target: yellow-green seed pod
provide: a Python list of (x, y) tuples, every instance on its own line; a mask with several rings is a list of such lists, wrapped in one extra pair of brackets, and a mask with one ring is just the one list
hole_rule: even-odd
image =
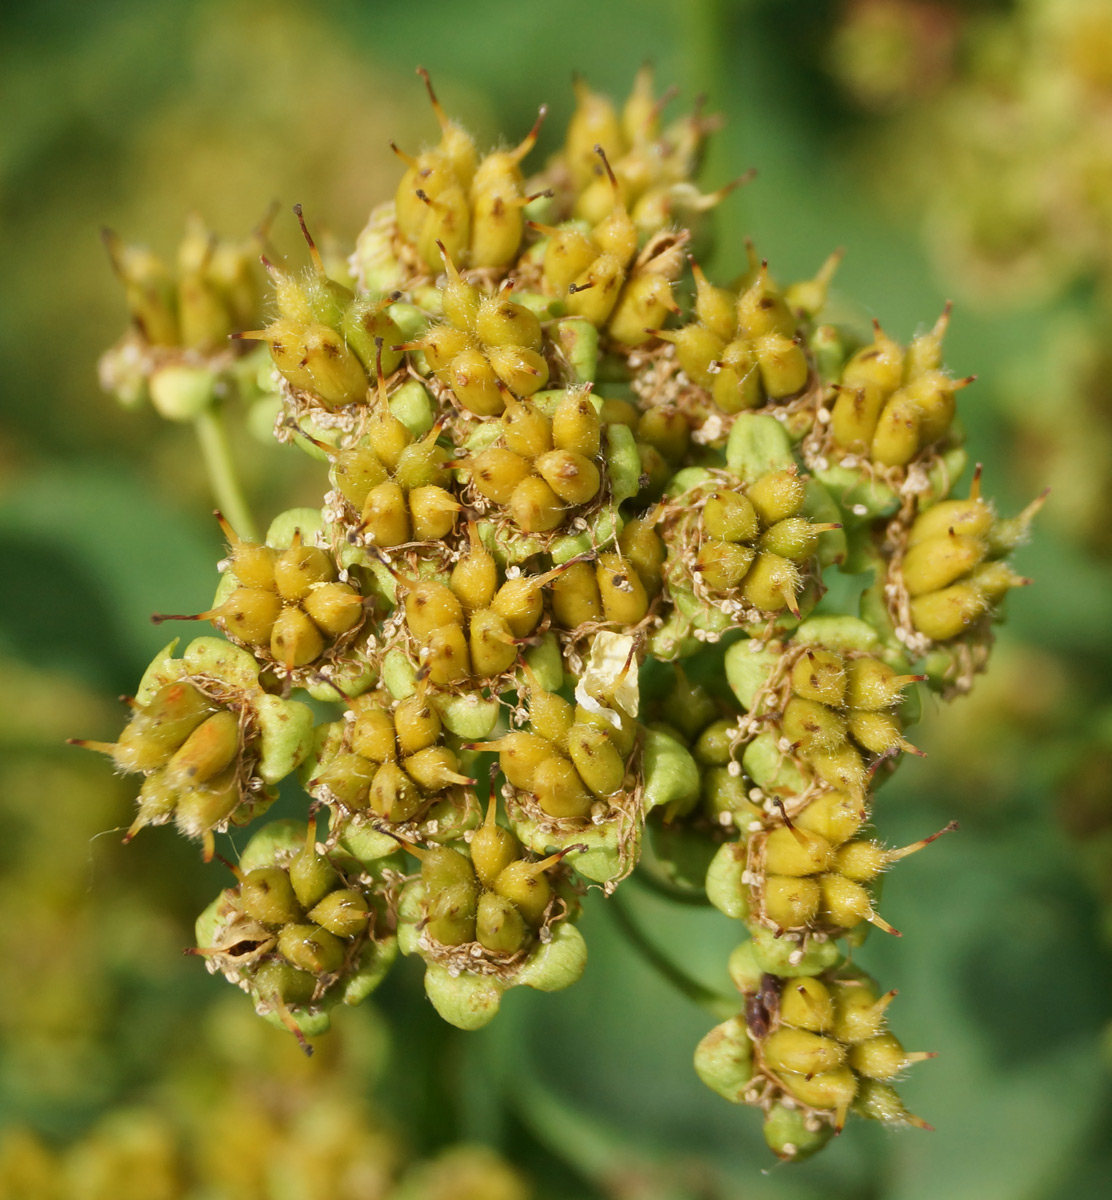
[(600, 413), (600, 419), (603, 425), (614, 424), (623, 424), (632, 430), (636, 429), (637, 424), (641, 416), (640, 410), (629, 401), (618, 399), (604, 399)]
[(598, 468), (589, 458), (575, 452), (563, 450), (554, 450), (538, 456), (534, 464), (535, 468), (559, 499), (570, 505), (584, 505), (596, 496), (601, 485), (601, 478)]
[(542, 533), (551, 531), (563, 523), (566, 508), (548, 483), (542, 478), (531, 476), (522, 480), (514, 490), (508, 505), (510, 516), (519, 529), (526, 533)]
[(371, 489), (387, 481), (389, 477), (388, 471), (370, 447), (363, 446), (340, 452), (334, 457), (332, 475), (335, 485), (347, 501), (357, 509), (362, 510)]
[(711, 284), (697, 263), (692, 262), (692, 271), (696, 286), (695, 315), (701, 324), (725, 342), (735, 335), (737, 325), (736, 298), (728, 291)]
[(311, 909), (327, 894), (340, 884), (340, 877), (326, 856), (318, 853), (315, 846), (315, 824), (310, 822), (306, 844), (290, 862), (288, 870), (291, 883), (298, 901), (304, 909)]
[(847, 684), (846, 662), (839, 653), (821, 648), (809, 649), (793, 666), (791, 674), (791, 687), (795, 695), (803, 699), (840, 708), (845, 701)]
[(497, 504), (508, 505), (518, 485), (531, 475), (531, 467), (527, 460), (507, 449), (500, 447), (491, 447), (481, 452), (468, 462), (472, 484), (481, 495)]
[(835, 445), (856, 454), (867, 454), (871, 447), (888, 394), (877, 386), (850, 387), (843, 385), (839, 386), (831, 417), (830, 427)]
[(858, 883), (868, 883), (885, 870), (891, 860), (891, 855), (885, 848), (871, 841), (854, 841), (840, 847), (834, 857), (833, 868), (840, 874)]
[(536, 351), (517, 346), (487, 346), (484, 351), (496, 376), (515, 396), (524, 397), (531, 396), (547, 384), (549, 377), (548, 364), (544, 357)]
[(666, 557), (665, 545), (653, 526), (646, 519), (634, 518), (625, 524), (618, 541), (621, 557), (633, 566), (648, 592), (653, 596), (661, 590), (663, 579), (663, 568)]
[(422, 656), (423, 662), (427, 669), (429, 682), (435, 687), (446, 688), (458, 683), (467, 678), (471, 673), (470, 655), (466, 637), (460, 624), (441, 625), (428, 634)]
[(476, 921), (476, 938), (485, 949), (498, 955), (513, 955), (525, 945), (528, 935), (525, 923), (520, 913), (510, 900), (494, 892), (486, 891), (479, 897)]
[(601, 419), (589, 397), (585, 394), (568, 392), (558, 405), (553, 415), (551, 425), (551, 439), (556, 449), (571, 452), (592, 460), (601, 450)]
[(321, 632), (328, 637), (338, 637), (354, 629), (361, 621), (364, 613), (363, 598), (350, 584), (339, 582), (321, 584), (313, 588), (302, 602), (304, 610)]
[(754, 338), (752, 345), (764, 391), (771, 400), (782, 399), (798, 394), (806, 386), (810, 373), (810, 366), (805, 352), (796, 339), (775, 334)]
[(303, 920), (303, 914), (294, 892), (288, 873), (277, 867), (261, 867), (246, 873), (240, 883), (240, 907), (252, 918), (269, 925), (283, 925)]
[(472, 864), (465, 855), (449, 847), (435, 846), (423, 850), (407, 845), (406, 849), (421, 860), (421, 879), (429, 896), (444, 888), (455, 885), (466, 885), (472, 889), (476, 888), (476, 879)]
[(811, 925), (817, 917), (821, 900), (820, 886), (813, 878), (788, 876), (768, 875), (764, 881), (763, 890), (763, 907), (765, 916), (782, 929), (800, 928)]
[(421, 790), (427, 793), (437, 792), (454, 783), (472, 785), (475, 781), (460, 773), (458, 756), (446, 746), (431, 746), (405, 757), (402, 764), (405, 771)]
[(764, 841), (764, 867), (768, 874), (792, 876), (801, 876), (815, 874), (828, 869), (833, 853), (830, 844), (821, 836), (807, 831), (783, 826), (771, 831)]
[(473, 523), (469, 523), (468, 530), (470, 545), (468, 550), (452, 569), (449, 586), (467, 613), (490, 607), (497, 589), (498, 579), (497, 566), (493, 557), (486, 549), (479, 538), (477, 528)]
[(847, 742), (835, 748), (813, 748), (806, 755), (807, 761), (817, 776), (836, 789), (862, 795), (867, 782), (867, 773), (860, 753), (851, 743)]
[(783, 1025), (818, 1033), (827, 1033), (832, 1029), (834, 1021), (834, 1009), (833, 1000), (827, 987), (819, 980), (812, 977), (786, 979), (782, 986), (779, 1010), (779, 1019)]
[(908, 1054), (895, 1036), (890, 1033), (884, 1033), (851, 1046), (848, 1064), (860, 1075), (874, 1079), (887, 1080), (895, 1078), (914, 1062), (928, 1056), (919, 1054)]
[(842, 791), (830, 791), (818, 797), (793, 819), (797, 828), (821, 835), (833, 846), (841, 845), (854, 835), (864, 822), (867, 814), (860, 799)]
[(893, 398), (905, 396), (917, 405), (920, 411), (920, 445), (924, 447), (940, 440), (949, 430), (956, 412), (955, 391), (973, 381), (972, 377), (957, 382), (939, 371), (929, 371), (914, 379), (898, 391)]
[(421, 339), (413, 348), (421, 348), (430, 367), (446, 384), (451, 382), (444, 374), (455, 360), (466, 352), (478, 352), (474, 339), (465, 329), (457, 328), (450, 324), (437, 324), (427, 330)]
[(820, 534), (833, 526), (814, 524), (805, 517), (790, 517), (778, 522), (767, 529), (761, 537), (759, 547), (798, 564), (805, 564), (817, 551)]
[(762, 525), (766, 528), (786, 519), (798, 515), (805, 501), (806, 485), (794, 469), (767, 472), (747, 488), (748, 498), (759, 516)]
[(243, 798), (243, 788), (234, 765), (210, 781), (181, 791), (176, 802), (174, 817), (176, 827), (187, 837), (201, 839), (205, 842), (205, 859), (210, 861), (213, 853), (211, 831), (225, 822), (231, 817)]
[(435, 443), (440, 433), (440, 425), (435, 425), (424, 439), (405, 445), (398, 456), (394, 469), (394, 477), (407, 494), (418, 488), (433, 485), (443, 486), (448, 480), (444, 465), (449, 459), (448, 451)]
[(840, 874), (833, 873), (820, 876), (819, 881), (822, 892), (822, 913), (831, 924), (850, 929), (865, 921), (873, 921), (875, 917), (870, 896), (864, 887)]
[(767, 612), (777, 612), (786, 607), (797, 612), (796, 595), (802, 585), (798, 568), (789, 560), (763, 550), (758, 552), (752, 566), (741, 584), (742, 594), (745, 600), (759, 610)]
[(908, 675), (898, 675), (894, 669), (879, 659), (865, 656), (849, 660), (846, 669), (846, 682), (845, 703), (847, 708), (871, 711), (877, 711), (889, 708), (900, 701), (903, 689), (910, 683), (923, 677)]
[(586, 623), (594, 623), (603, 621), (602, 602), (594, 567), (587, 562), (575, 562), (550, 582), (553, 619), (561, 628), (574, 629)]
[(765, 1064), (775, 1072), (787, 1071), (807, 1075), (813, 1075), (839, 1067), (844, 1063), (846, 1056), (845, 1048), (835, 1040), (800, 1028), (782, 1027), (769, 1035), (761, 1045), (761, 1055)]
[(774, 334), (787, 338), (795, 337), (796, 321), (787, 304), (771, 282), (766, 264), (762, 263), (753, 281), (738, 297), (736, 310), (738, 327), (746, 336), (752, 339)]
[(601, 799), (606, 799), (621, 789), (625, 774), (625, 763), (622, 756), (603, 730), (577, 722), (568, 733), (568, 750), (579, 776), (594, 795)]
[(801, 1103), (817, 1110), (833, 1110), (836, 1115), (836, 1128), (840, 1128), (857, 1091), (858, 1083), (855, 1075), (849, 1067), (843, 1066), (830, 1071), (810, 1075), (786, 1072), (781, 1073), (779, 1077), (786, 1090)]
[(272, 590), (275, 586), (274, 567), (277, 550), (264, 544), (241, 539), (222, 515), (218, 514), (217, 519), (228, 541), (231, 559), (228, 568), (242, 586), (252, 589)]
[(483, 298), (476, 315), (475, 334), (485, 346), (520, 347), (539, 352), (542, 345), (542, 334), (539, 320), (533, 312), (503, 294)]
[(967, 630), (970, 625), (988, 612), (989, 604), (983, 592), (973, 584), (962, 582), (912, 599), (910, 605), (912, 624), (917, 631), (932, 639), (941, 641), (959, 636)]
[(349, 809), (362, 809), (367, 807), (370, 787), (377, 771), (377, 763), (359, 754), (353, 752), (336, 754), (320, 767), (310, 783), (312, 789), (326, 787), (337, 802)]
[(590, 266), (598, 256), (599, 248), (583, 231), (573, 226), (553, 229), (544, 226), (541, 231), (547, 233), (547, 240), (543, 262), (543, 276), (548, 291), (558, 296), (564, 296), (570, 287)]
[(552, 421), (532, 404), (511, 398), (507, 400), (506, 407), (501, 417), (502, 441), (506, 449), (526, 459), (534, 459), (552, 449), (553, 443)]
[(578, 276), (565, 293), (565, 307), (569, 316), (581, 316), (600, 329), (605, 325), (617, 301), (625, 275), (625, 266), (621, 259), (607, 252), (598, 256), (585, 271)]
[(1028, 578), (1018, 575), (1005, 561), (990, 561), (977, 566), (969, 575), (968, 582), (982, 594), (990, 604), (1000, 602), (1012, 588), (1026, 586), (1031, 582)]
[(463, 882), (452, 883), (428, 892), (427, 907), (427, 917), (424, 929), (426, 935), (436, 942), (449, 946), (466, 944), (475, 940), (478, 891), (473, 880), (469, 883)]
[(481, 678), (491, 678), (509, 670), (517, 658), (518, 649), (509, 626), (503, 617), (490, 608), (471, 613), (469, 625), (469, 644), (472, 668), (475, 675)]
[(471, 862), (476, 876), (484, 888), (491, 888), (502, 871), (521, 854), (521, 844), (513, 832), (496, 824), (497, 801), (493, 793), (483, 825), (474, 831), (470, 844)]
[[(403, 454), (410, 448), (413, 439), (409, 430), (390, 410), (383, 387), (380, 384), (379, 397), (372, 409), (366, 435), (369, 444), (382, 463), (391, 471), (395, 471), (402, 459)], [(402, 485), (407, 486), (404, 480), (398, 480)]]
[(439, 739), (442, 729), (442, 722), (436, 709), (417, 693), (402, 700), (394, 711), (393, 720), (398, 745), (403, 755), (410, 755), (435, 744)]
[(580, 704), (575, 707), (575, 725), (603, 731), (622, 757), (626, 759), (632, 750), (637, 737), (638, 729), (637, 722), (619, 709), (615, 710), (621, 724), (617, 728), (612, 722), (610, 714), (591, 711)]
[(175, 750), (214, 711), (214, 703), (202, 692), (190, 683), (179, 681), (160, 688), (138, 712), (124, 732), (125, 736), (132, 729), (151, 745)]
[(731, 414), (760, 407), (764, 401), (760, 373), (753, 347), (745, 338), (739, 337), (727, 344), (720, 358), (717, 371), (713, 377), (712, 393), (715, 404), (725, 412)]
[(921, 444), (921, 430), (922, 410), (913, 399), (905, 395), (898, 394), (890, 399), (882, 411), (870, 448), (870, 456), (874, 462), (887, 466), (903, 466), (909, 463), (919, 451)]
[(536, 768), (554, 752), (550, 743), (540, 736), (523, 731), (512, 731), (488, 747), (499, 751), (500, 770), (512, 786), (523, 791), (532, 792)]
[(343, 963), (345, 953), (343, 944), (333, 934), (313, 924), (290, 924), (283, 927), (279, 935), (278, 951), (296, 968), (318, 975), (330, 974), (339, 970)]
[(836, 986), (833, 993), (835, 1008), (834, 1036), (844, 1043), (855, 1043), (869, 1040), (879, 1035), (885, 1028), (885, 1011), (897, 993), (893, 990), (878, 998), (868, 986), (846, 983)]
[(904, 583), (910, 596), (914, 597), (937, 591), (967, 575), (986, 556), (987, 546), (980, 538), (947, 534), (921, 540), (905, 554), (901, 567)]
[(894, 715), (882, 712), (851, 711), (848, 726), (850, 733), (860, 746), (874, 754), (885, 754), (905, 745), (899, 721)]
[(506, 899), (518, 909), (526, 923), (534, 929), (540, 926), (552, 894), (552, 889), (546, 874), (547, 868), (559, 860), (557, 855), (537, 862), (516, 861), (508, 865), (499, 875), (493, 884), (493, 891)]
[(754, 548), (748, 545), (714, 540), (703, 543), (696, 557), (694, 569), (701, 577), (706, 586), (717, 592), (728, 592), (738, 587), (749, 572), (756, 555)]
[(566, 738), (574, 722), (574, 706), (562, 697), (531, 684), (529, 692), (529, 711), (530, 725), (533, 731), (550, 742), (557, 748), (562, 750), (566, 749)]
[(679, 311), (672, 296), (672, 283), (664, 275), (646, 272), (634, 275), (624, 287), (608, 323), (608, 333), (616, 341), (627, 346), (639, 346), (650, 340), (670, 312), (675, 313)]
[(288, 669), (305, 666), (319, 658), (327, 647), (324, 636), (310, 618), (298, 608), (285, 607), (275, 622), (271, 633), (270, 650), (274, 658)]
[(495, 416), (503, 412), (504, 402), (500, 389), (498, 377), (485, 354), (476, 347), (469, 347), (459, 352), (438, 374), (442, 381), (450, 387), (459, 402), (464, 408), (478, 416)]
[(596, 565), (596, 577), (605, 620), (625, 626), (637, 624), (648, 612), (649, 600), (643, 584), (635, 568), (618, 554), (604, 554), (599, 556)]
[(416, 638), (423, 641), (435, 629), (448, 625), (463, 625), (463, 611), (460, 602), (448, 586), (433, 580), (421, 580), (407, 589), (404, 604), (407, 624), (410, 631)]
[(311, 921), (340, 939), (353, 937), (366, 930), (370, 912), (363, 896), (357, 889), (345, 888), (328, 893), (308, 914)]
[(703, 729), (692, 748), (692, 752), (697, 762), (703, 765), (725, 766), (732, 760), (738, 729), (736, 721), (722, 718), (712, 722)]
[(397, 759), (397, 750), (395, 742), (395, 724), (392, 715), (376, 704), (374, 696), (365, 694), (354, 701), (355, 719), (351, 727), (351, 747), (355, 753), (375, 763), (383, 763)]
[(926, 540), (951, 534), (963, 537), (982, 538), (989, 534), (997, 518), (990, 504), (979, 497), (969, 499), (945, 500), (933, 505), (915, 519), (909, 531), (907, 544), (909, 549)]
[(690, 427), (685, 417), (678, 410), (655, 406), (643, 413), (636, 429), (637, 440), (653, 446), (670, 462), (680, 462), (686, 453), (690, 442)]
[(294, 387), (310, 393), (327, 408), (336, 408), (364, 401), (367, 393), (368, 381), (362, 365), (341, 336), (326, 326), (314, 323), (301, 325), (283, 319), (273, 323), (262, 332), (240, 335), (250, 339), (268, 341), (276, 368)]
[(571, 761), (560, 755), (554, 754), (538, 765), (534, 773), (533, 792), (541, 809), (550, 816), (560, 819), (579, 819), (589, 815), (593, 801)]
[(408, 501), (414, 539), (418, 541), (439, 541), (447, 537), (454, 527), (461, 506), (445, 488), (435, 485), (416, 487), (408, 493)]
[(371, 544), (385, 549), (401, 545), (412, 539), (405, 494), (399, 485), (391, 479), (370, 489), (362, 510), (361, 523), (366, 539)]
[(394, 762), (387, 762), (379, 767), (371, 784), (368, 803), (370, 809), (376, 816), (393, 823), (407, 822), (415, 817), (422, 807), (423, 799), (415, 783), (401, 766)]
[(696, 385), (709, 391), (713, 389), (718, 372), (716, 365), (724, 355), (727, 343), (722, 337), (700, 324), (688, 324), (677, 330), (657, 330), (657, 336), (675, 346), (676, 358), (681, 367)]
[(275, 623), (283, 611), (280, 597), (273, 591), (245, 587), (235, 589), (213, 614), (229, 636), (252, 646), (265, 646), (269, 644)]
[(543, 614), (543, 588), (546, 576), (521, 576), (506, 581), (497, 591), (490, 607), (503, 618), (514, 637), (525, 638), (534, 632)]
[(845, 719), (841, 715), (822, 703), (793, 696), (784, 707), (780, 723), (783, 734), (806, 755), (814, 749), (836, 749), (845, 742), (847, 732)]
[(218, 776), (238, 758), (240, 746), (240, 725), (238, 715), (223, 709), (204, 720), (185, 740), (166, 765), (164, 779), (168, 786), (181, 789), (202, 785)]
[(709, 496), (703, 508), (703, 525), (710, 537), (731, 542), (752, 542), (757, 538), (759, 531), (757, 512), (750, 500), (742, 492), (719, 489)]

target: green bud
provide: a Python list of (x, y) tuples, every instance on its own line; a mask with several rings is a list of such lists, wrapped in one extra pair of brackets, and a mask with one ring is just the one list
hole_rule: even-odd
[(743, 1016), (737, 1016), (715, 1027), (699, 1042), (694, 1055), (694, 1067), (701, 1080), (714, 1091), (732, 1103), (743, 1103), (746, 1089), (753, 1076), (752, 1047)]

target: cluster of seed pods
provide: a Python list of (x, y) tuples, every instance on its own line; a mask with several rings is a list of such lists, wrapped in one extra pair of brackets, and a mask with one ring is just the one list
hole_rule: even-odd
[[(700, 192), (692, 179), (711, 121), (697, 113), (666, 127), (647, 71), (621, 111), (582, 82), (564, 145), (536, 176), (523, 174), (541, 123), (514, 149), (484, 155), (431, 95), (441, 141), (410, 158), (394, 199), (373, 211), (347, 266), (323, 259), (297, 210), (313, 262), (305, 273), (267, 261), (279, 316), (263, 329), (235, 331), (269, 362), (279, 436), (328, 465), (321, 509), (283, 513), (260, 543), (224, 528), (230, 550), (209, 618), (235, 645), (199, 638), (175, 674), (168, 648), (148, 673), (132, 722), (108, 751), (119, 768), (145, 774), (137, 827), (170, 818), (212, 848), (212, 832), (255, 815), (273, 782), (295, 771), (308, 797), (309, 827), (262, 829), (199, 928), (200, 950), (270, 1017), (304, 1034), (322, 1031), (337, 1000), (354, 1003), (378, 983), (397, 948), (424, 961), (426, 993), (444, 1018), (466, 1029), (487, 1023), (512, 985), (556, 991), (579, 978), (587, 950), (574, 924), (588, 886), (611, 894), (633, 870), (704, 897), (747, 929), (731, 964), (741, 1012), (700, 1044), (696, 1067), (716, 1091), (764, 1110), (769, 1144), (782, 1157), (805, 1157), (855, 1112), (893, 1124), (913, 1123), (889, 1082), (914, 1060), (883, 1024), (888, 999), (845, 961), (871, 926), (895, 933), (877, 911), (876, 883), (886, 868), (934, 839), (890, 850), (870, 830), (874, 793), (904, 749), (920, 683), (946, 695), (970, 687), (1007, 591), (1023, 581), (1006, 562), (1038, 506), (1004, 521), (980, 495), (950, 497), (966, 458), (954, 417), (959, 382), (940, 365), (945, 317), (906, 348), (877, 328), (823, 322), (837, 253), (812, 278), (781, 288), (756, 251), (732, 287), (716, 286), (686, 255), (695, 219), (730, 191)], [(872, 574), (857, 615), (828, 605), (823, 580), (831, 569)], [(202, 643), (234, 657), (234, 687), (195, 663)], [(132, 286), (133, 337), (148, 337), (149, 316)], [(199, 818), (187, 815), (226, 778), (236, 785)], [(293, 689), (331, 707), (318, 724)]]

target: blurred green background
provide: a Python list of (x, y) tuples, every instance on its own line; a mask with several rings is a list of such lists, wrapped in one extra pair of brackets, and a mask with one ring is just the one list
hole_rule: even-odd
[[(1, 201), (0, 390), (0, 792), (3, 922), (0, 926), (0, 1196), (175, 1197), (178, 1177), (199, 1180), (190, 1197), (384, 1197), (406, 1163), (462, 1138), (492, 1145), (531, 1177), (536, 1197), (1001, 1199), (1104, 1196), (1112, 1167), (1108, 1024), (1112, 1014), (1112, 635), (1109, 447), (1112, 443), (1112, 149), (1112, 40), (1046, 38), (1084, 18), (1112, 31), (1107, 0), (951, 3), (916, 0), (598, 0), (357, 3), (39, 0), (0, 17)], [(916, 738), (930, 758), (908, 761), (876, 806), (880, 836), (900, 846), (958, 817), (963, 831), (902, 866), (884, 895), (884, 914), (906, 936), (869, 939), (860, 961), (899, 996), (892, 1022), (906, 1046), (941, 1052), (900, 1089), (937, 1131), (892, 1133), (858, 1120), (814, 1162), (770, 1169), (755, 1112), (729, 1107), (694, 1077), (690, 1053), (713, 1021), (663, 982), (626, 943), (602, 901), (590, 901), (582, 924), (592, 955), (584, 981), (558, 997), (513, 991), (490, 1029), (463, 1035), (440, 1024), (421, 994), (419, 964), (405, 961), (364, 1009), (344, 1013), (312, 1064), (196, 960), (182, 958), (194, 915), (226, 880), (165, 828), (121, 847), (134, 790), (62, 739), (115, 736), (125, 693), (163, 640), (148, 614), (205, 608), (222, 548), (190, 429), (119, 409), (97, 390), (96, 359), (124, 328), (124, 303), (97, 235), (102, 224), (170, 256), (192, 207), (220, 232), (240, 236), (280, 199), (274, 240), (300, 262), (291, 204), (349, 244), (372, 205), (390, 196), (399, 171), (388, 141), (413, 150), (437, 132), (414, 66), (427, 66), (446, 107), (488, 143), (521, 138), (542, 101), (551, 109), (534, 162), (551, 152), (573, 106), (571, 72), (620, 97), (646, 58), (685, 111), (700, 92), (727, 121), (713, 141), (701, 182), (712, 189), (754, 164), (759, 177), (720, 206), (710, 274), (727, 281), (742, 269), (748, 236), (782, 279), (808, 277), (835, 245), (847, 250), (836, 288), (903, 341), (956, 299), (946, 358), (954, 374), (980, 377), (962, 397), (972, 459), (985, 462), (986, 491), (1012, 513), (1049, 481), (1057, 488), (1016, 566), (1036, 583), (1013, 597), (989, 675), (946, 712), (935, 706)], [(697, 977), (723, 989), (737, 927), (712, 910), (672, 909), (633, 884), (623, 893), (639, 926)], [(234, 431), (257, 513), (320, 500), (320, 467)], [(62, 1193), (42, 1189), (61, 1160), (70, 1174)], [(1062, 197), (1066, 169), (1081, 170), (1084, 184)]]

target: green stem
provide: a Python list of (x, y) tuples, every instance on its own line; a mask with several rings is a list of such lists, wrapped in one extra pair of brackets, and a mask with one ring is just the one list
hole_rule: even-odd
[(220, 510), (240, 537), (249, 540), (258, 540), (257, 528), (239, 480), (232, 454), (223, 414), (215, 402), (196, 417), (194, 423), (214, 498)]
[(725, 1020), (737, 1015), (739, 1008), (738, 1001), (705, 986), (691, 977), (647, 939), (630, 914), (623, 900), (616, 893), (607, 900), (607, 909), (612, 915), (616, 923), (645, 961), (687, 998), (721, 1020)]

